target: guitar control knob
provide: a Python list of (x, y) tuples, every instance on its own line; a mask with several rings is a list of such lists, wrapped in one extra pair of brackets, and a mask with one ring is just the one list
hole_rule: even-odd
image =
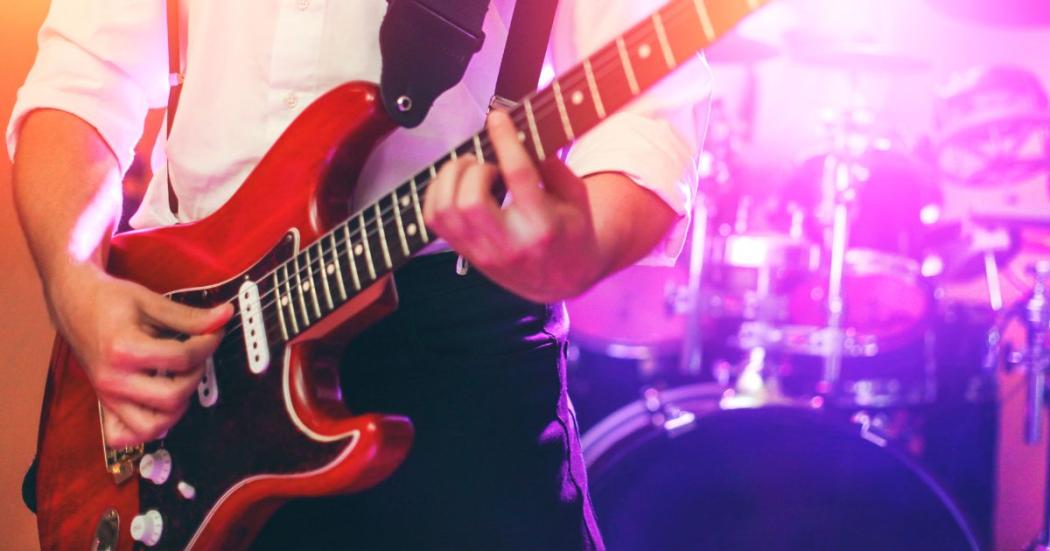
[(170, 453), (163, 449), (160, 449), (155, 452), (143, 455), (139, 463), (139, 470), (142, 477), (157, 485), (163, 484), (169, 478), (172, 467), (172, 459)]
[(157, 544), (161, 537), (163, 530), (163, 520), (161, 515), (156, 509), (152, 509), (143, 514), (136, 515), (133, 519), (130, 526), (130, 531), (132, 539), (142, 543), (147, 547), (151, 547)]
[(193, 486), (181, 480), (177, 485), (177, 489), (180, 495), (185, 499), (190, 500), (194, 499), (196, 491)]

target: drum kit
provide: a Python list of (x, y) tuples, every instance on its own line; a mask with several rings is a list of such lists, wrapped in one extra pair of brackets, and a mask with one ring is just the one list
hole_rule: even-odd
[[(1034, 446), (1047, 446), (1041, 419), (1045, 373), (1050, 361), (1050, 248), (1031, 269), (1034, 281), (1023, 298), (1004, 300), (1000, 271), (1016, 258), (1018, 233), (1050, 228), (1050, 195), (1044, 181), (1040, 206), (1014, 201), (983, 221), (975, 214), (966, 223), (981, 230), (963, 236), (960, 222), (943, 220), (946, 199), (936, 155), (981, 135), (1006, 140), (1020, 129), (1050, 129), (1045, 112), (989, 116), (947, 128), (926, 154), (891, 128), (880, 127), (877, 116), (860, 101), (826, 116), (828, 147), (798, 164), (778, 190), (748, 189), (739, 176), (739, 127), (717, 99), (712, 106), (692, 229), (683, 254), (674, 267), (635, 265), (567, 304), (571, 320), (570, 387), (583, 433), (582, 442), (599, 521), (611, 547), (622, 549), (984, 549), (1003, 539), (992, 532), (990, 497), (967, 498), (966, 487), (993, 494), (995, 481), (981, 482), (930, 465), (947, 456), (945, 463), (990, 450), (944, 436), (958, 432), (965, 408), (996, 409), (1004, 372), (1023, 373), (1029, 387), (1027, 437)], [(927, 70), (926, 62), (867, 43), (792, 51), (802, 63), (852, 72), (895, 74)], [(710, 52), (716, 62), (753, 63), (781, 53), (777, 48), (738, 36), (728, 53)], [(958, 301), (948, 292), (957, 281), (977, 277), (986, 291), (981, 301)], [(995, 163), (967, 180), (984, 194), (995, 196), (995, 177), (1004, 175)], [(1014, 165), (1044, 178), (1050, 171), (1045, 157)], [(1009, 322), (1019, 323), (1027, 339), (1008, 347), (1003, 336)]]

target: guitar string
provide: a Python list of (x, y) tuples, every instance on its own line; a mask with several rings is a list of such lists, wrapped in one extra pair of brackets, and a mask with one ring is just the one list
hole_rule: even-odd
[[(623, 64), (617, 52), (612, 51), (612, 48), (606, 48), (603, 52), (599, 52), (591, 62), (596, 75), (603, 77), (611, 75), (610, 66), (619, 65), (618, 70), (623, 70)], [(561, 109), (557, 104), (557, 99), (552, 94), (548, 94), (550, 87), (530, 95), (529, 99), (538, 98), (542, 100), (533, 105), (535, 118), (541, 118), (547, 117)], [(317, 241), (322, 243), (317, 261), (321, 277), (325, 277), (324, 272), (325, 265), (323, 259), (326, 255), (339, 257), (339, 246), (347, 243), (345, 238), (336, 238), (336, 243), (331, 249), (327, 249), (326, 239), (341, 228), (337, 227), (334, 231), (327, 232)], [(655, 27), (652, 25), (641, 25), (638, 27), (630, 30), (623, 35), (625, 44), (629, 43), (632, 47), (654, 39)], [(351, 241), (369, 239), (379, 234), (379, 228), (373, 228), (376, 222), (381, 222), (382, 215), (389, 215), (396, 207), (381, 207), (379, 219), (373, 217), (367, 226), (363, 237), (360, 230), (352, 230)], [(263, 301), (274, 297), (263, 305), (264, 319), (267, 329), (267, 336), (270, 337), (270, 328), (277, 312), (267, 315), (269, 309), (277, 303), (280, 294), (279, 290), (272, 288), (263, 295)], [(304, 260), (303, 265), (297, 272), (294, 268), (289, 272), (286, 281), (294, 277), (301, 279), (305, 278), (310, 280), (310, 285), (314, 287), (314, 297), (317, 298), (314, 278), (310, 276), (314, 262), (306, 263)], [(578, 77), (574, 79), (567, 78), (564, 83), (560, 79), (558, 84), (570, 88), (583, 84), (578, 70), (570, 72), (566, 77)], [(492, 147), (487, 132), (482, 132), (476, 135), (482, 142), (483, 153), (487, 158), (494, 155), (490, 151)], [(677, 18), (678, 14), (672, 12), (688, 9), (688, 2), (669, 3), (669, 12), (665, 14)], [(294, 260), (294, 258), (286, 261), (263, 276), (260, 280), (269, 279), (281, 268), (287, 268)], [(374, 208), (375, 202), (373, 205), (356, 214), (341, 225), (350, 223), (354, 219), (367, 213)], [(231, 333), (242, 327), (239, 313), (235, 313), (236, 323), (228, 329)], [(430, 180), (418, 184), (417, 192), (424, 192), (429, 185)], [(349, 247), (345, 256), (347, 262), (354, 262), (354, 257)], [(470, 139), (454, 149), (468, 148), (470, 144)], [(513, 121), (519, 129), (525, 122), (519, 118)], [(399, 205), (397, 207), (399, 214), (406, 215), (406, 208)], [(410, 206), (407, 210), (407, 214), (411, 217), (414, 207)], [(305, 321), (312, 325), (315, 321), (310, 321), (308, 314)], [(289, 295), (288, 299), (294, 303), (294, 298)], [(303, 293), (301, 286), (297, 285), (301, 293)], [(307, 249), (313, 248), (313, 243)], [(603, 53), (609, 55), (601, 57)], [(306, 301), (305, 294), (302, 300)], [(295, 307), (293, 303), (288, 306)], [(321, 313), (323, 317), (327, 313)], [(348, 300), (352, 295), (343, 301)], [(296, 256), (301, 256), (298, 252)], [(681, 8), (676, 10), (672, 8)], [(382, 199), (377, 202), (381, 203)], [(295, 315), (293, 311), (291, 315)]]
[[(539, 108), (533, 109), (537, 118), (542, 118), (547, 116), (558, 110), (556, 98), (552, 104), (551, 98), (545, 98), (545, 102), (535, 104)], [(491, 146), (486, 133), (481, 133), (477, 135), (483, 143), (483, 153), (487, 157), (493, 156), (493, 152), (491, 152)], [(369, 238), (374, 236), (378, 233), (378, 229), (372, 226), (375, 222), (380, 221), (373, 216), (367, 224), (367, 232), (364, 237)], [(294, 276), (308, 276), (308, 268), (304, 267), (298, 270), (298, 272), (293, 271), (289, 273), (289, 277)], [(396, 208), (401, 215), (412, 215), (413, 207), (408, 207), (400, 206)], [(381, 206), (380, 216), (392, 214), (394, 207), (385, 206)], [(375, 203), (371, 206), (351, 217), (350, 221), (364, 214), (369, 214), (374, 207)], [(362, 237), (361, 233), (359, 229), (352, 230), (351, 240), (357, 240)], [(428, 180), (417, 185), (417, 191), (422, 191), (429, 185), (430, 181)], [(609, 74), (603, 71), (608, 67), (608, 63), (600, 62), (601, 68), (598, 72), (604, 76)], [(457, 150), (462, 148), (468, 150), (472, 148), (469, 140), (456, 148)], [(346, 243), (345, 238), (339, 237), (337, 240), (337, 246)], [(326, 248), (326, 244), (320, 251), (322, 255), (332, 252)], [(567, 80), (565, 85), (571, 88), (580, 83), (578, 81), (571, 84)], [(520, 126), (527, 121), (515, 120), (516, 124)], [(637, 38), (630, 35), (630, 31), (625, 37)], [(680, 4), (670, 4), (677, 7)], [(327, 236), (333, 232), (329, 232), (324, 235)], [(381, 199), (377, 203), (382, 203), (383, 199)], [(640, 29), (632, 29), (636, 32)], [(651, 38), (651, 36), (647, 36), (644, 38)], [(284, 266), (278, 266), (279, 269)], [(562, 84), (560, 80), (558, 84)]]
[[(596, 76), (607, 77), (615, 71), (624, 69), (623, 64), (618, 52), (615, 48), (607, 47), (602, 51), (597, 53), (591, 61), (593, 71)], [(528, 96), (528, 100), (537, 99), (541, 100), (532, 105), (535, 118), (545, 118), (560, 110), (555, 96), (551, 92), (551, 87)], [(637, 28), (631, 29), (622, 36), (626, 44), (634, 47), (656, 38), (654, 25), (642, 25)], [(264, 321), (268, 328), (276, 316), (276, 312), (266, 316), (266, 312), (280, 300), (275, 294), (278, 290), (272, 288), (263, 295), (260, 300), (268, 300), (262, 307), (264, 314)], [(585, 84), (586, 74), (579, 75), (581, 65), (567, 75), (565, 81), (558, 80), (559, 86), (571, 88)], [(373, 227), (378, 220), (374, 217), (367, 225), (365, 232), (362, 236), (360, 229), (351, 231), (351, 241), (369, 239), (377, 235), (379, 230)], [(321, 258), (334, 252), (335, 256), (339, 257), (339, 246), (347, 243), (345, 238), (337, 237), (335, 245), (330, 250), (324, 243), (320, 248), (319, 265), (324, 268), (320, 262)], [(315, 286), (309, 274), (314, 263), (312, 261), (307, 265), (302, 267), (297, 271), (293, 268), (288, 274), (286, 281), (294, 277), (311, 279), (311, 286)], [(679, 12), (690, 9), (687, 1), (673, 2), (667, 6), (668, 10), (663, 16), (677, 17)], [(375, 203), (351, 217), (334, 230), (323, 234), (317, 242), (323, 242), (337, 231), (344, 225), (374, 209)], [(494, 156), (490, 139), (487, 132), (483, 131), (476, 135), (482, 143), (482, 151), (486, 158)], [(271, 280), (278, 269), (286, 268), (294, 261), (294, 257), (282, 263), (262, 276), (258, 281)], [(228, 336), (243, 326), (240, 322), (240, 313), (236, 312), (232, 320), (237, 322), (228, 329)], [(431, 181), (427, 180), (417, 184), (417, 193), (424, 193)], [(381, 207), (380, 217), (393, 213), (394, 207)], [(528, 122), (519, 117), (512, 119), (519, 129)], [(472, 138), (454, 149), (467, 148), (470, 144)], [(349, 262), (355, 261), (349, 249), (345, 258)], [(405, 207), (397, 206), (399, 213), (405, 215), (406, 211)], [(406, 212), (411, 215), (414, 207), (410, 205)], [(307, 315), (307, 320), (311, 325), (315, 321), (310, 321)], [(517, 108), (512, 115), (522, 110)], [(304, 250), (313, 248), (312, 244)], [(631, 101), (637, 96), (632, 96)], [(227, 302), (233, 302), (233, 298)], [(352, 296), (348, 295), (347, 300)]]
[[(608, 70), (611, 65), (620, 65), (617, 69), (623, 70), (622, 60), (619, 59), (619, 53), (607, 47), (604, 52), (599, 52), (592, 61), (592, 69), (596, 68), (595, 73), (604, 77), (612, 73)], [(529, 97), (530, 100), (537, 96), (541, 101), (532, 106), (534, 110), (534, 116), (537, 118), (545, 118), (562, 108), (557, 105), (558, 99), (551, 94), (547, 94), (550, 88), (535, 93)], [(379, 219), (373, 217), (368, 226), (363, 237), (360, 230), (354, 230), (351, 236), (351, 240), (359, 240), (370, 239), (380, 232), (378, 228), (372, 229), (373, 224), (381, 221), (382, 215), (389, 215), (396, 208), (401, 215), (406, 214), (406, 209), (398, 205), (397, 207), (381, 207)], [(651, 25), (641, 25), (636, 28), (630, 30), (623, 35), (625, 43), (630, 43), (632, 47), (645, 41), (650, 41), (654, 38), (655, 26)], [(318, 241), (322, 242), (317, 263), (321, 273), (321, 277), (325, 277), (323, 257), (327, 255), (340, 257), (338, 249), (340, 245), (345, 244), (346, 240), (342, 238), (337, 238), (336, 243), (332, 249), (327, 249), (324, 243), (326, 237), (330, 236), (333, 232), (327, 232)], [(316, 299), (316, 285), (311, 274), (313, 262), (307, 263), (304, 262), (305, 265), (297, 271), (293, 270), (288, 276), (287, 280), (294, 276), (298, 279), (302, 279), (304, 276), (310, 280), (310, 284), (314, 287), (314, 296)], [(560, 80), (558, 81), (559, 85), (564, 85), (570, 89), (583, 84), (579, 74), (579, 69), (571, 72), (565, 77), (578, 77), (574, 79), (567, 78), (564, 83)], [(682, 2), (668, 4), (668, 15), (675, 17), (679, 16), (675, 11), (681, 11), (688, 8), (688, 3)], [(486, 151), (492, 148), (487, 132), (482, 132), (477, 135), (482, 142), (483, 154), (487, 157), (493, 154)], [(279, 294), (277, 289), (272, 289), (264, 294), (264, 299), (269, 299), (272, 295), (274, 298), (262, 306), (265, 312), (279, 300), (278, 296), (273, 296), (275, 292)], [(294, 259), (289, 259), (266, 274), (264, 277), (268, 279), (279, 269), (287, 267)], [(431, 181), (427, 180), (417, 186), (417, 192), (425, 191)], [(366, 213), (374, 207), (374, 203), (372, 208), (368, 208), (352, 217), (345, 223)], [(347, 262), (354, 262), (352, 251), (348, 250), (346, 257)], [(468, 148), (470, 144), (469, 140), (454, 149)], [(273, 315), (269, 316), (264, 316), (264, 322), (269, 323), (273, 321)], [(519, 119), (514, 121), (519, 130), (524, 121), (523, 121)], [(235, 331), (241, 327), (241, 325), (236, 324), (230, 328), (229, 331)], [(408, 210), (408, 214), (411, 215), (413, 209), (411, 206)], [(604, 58), (599, 57), (604, 53), (609, 55)], [(309, 321), (309, 315), (306, 315), (307, 322), (314, 323)], [(293, 300), (290, 296), (288, 300)], [(382, 199), (378, 200), (381, 204)], [(676, 10), (673, 8), (680, 8)]]

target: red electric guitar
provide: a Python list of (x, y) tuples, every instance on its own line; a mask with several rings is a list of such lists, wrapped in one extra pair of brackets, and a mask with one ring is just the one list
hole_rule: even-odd
[[(287, 499), (358, 491), (379, 483), (399, 465), (410, 447), (414, 430), (406, 417), (346, 411), (340, 396), (338, 353), (348, 338), (397, 307), (392, 273), (435, 238), (423, 224), (421, 202), (427, 183), (444, 161), (469, 153), (484, 161), (495, 158), (487, 135), (481, 132), (374, 204), (352, 214), (348, 206), (358, 171), (376, 143), (393, 130), (372, 84), (351, 83), (332, 90), (306, 109), (278, 140), (232, 198), (212, 216), (194, 223), (121, 234), (113, 238), (107, 270), (186, 304), (205, 307), (229, 301), (237, 307), (222, 343), (208, 365), (188, 412), (164, 439), (134, 448), (112, 449), (105, 444), (97, 397), (66, 343), (58, 337), (52, 356), (39, 433), (38, 524), (42, 549), (229, 549), (246, 547), (273, 511)], [(763, 0), (674, 0), (542, 91), (530, 96), (511, 114), (537, 161), (544, 159), (629, 102), (759, 6)]]

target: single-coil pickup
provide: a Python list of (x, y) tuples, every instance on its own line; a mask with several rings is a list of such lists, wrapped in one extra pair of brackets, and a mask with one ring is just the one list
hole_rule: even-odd
[(249, 369), (252, 373), (261, 374), (266, 371), (270, 363), (270, 353), (258, 287), (254, 282), (247, 280), (240, 287), (238, 295), (238, 306), (241, 318), (241, 324)]

